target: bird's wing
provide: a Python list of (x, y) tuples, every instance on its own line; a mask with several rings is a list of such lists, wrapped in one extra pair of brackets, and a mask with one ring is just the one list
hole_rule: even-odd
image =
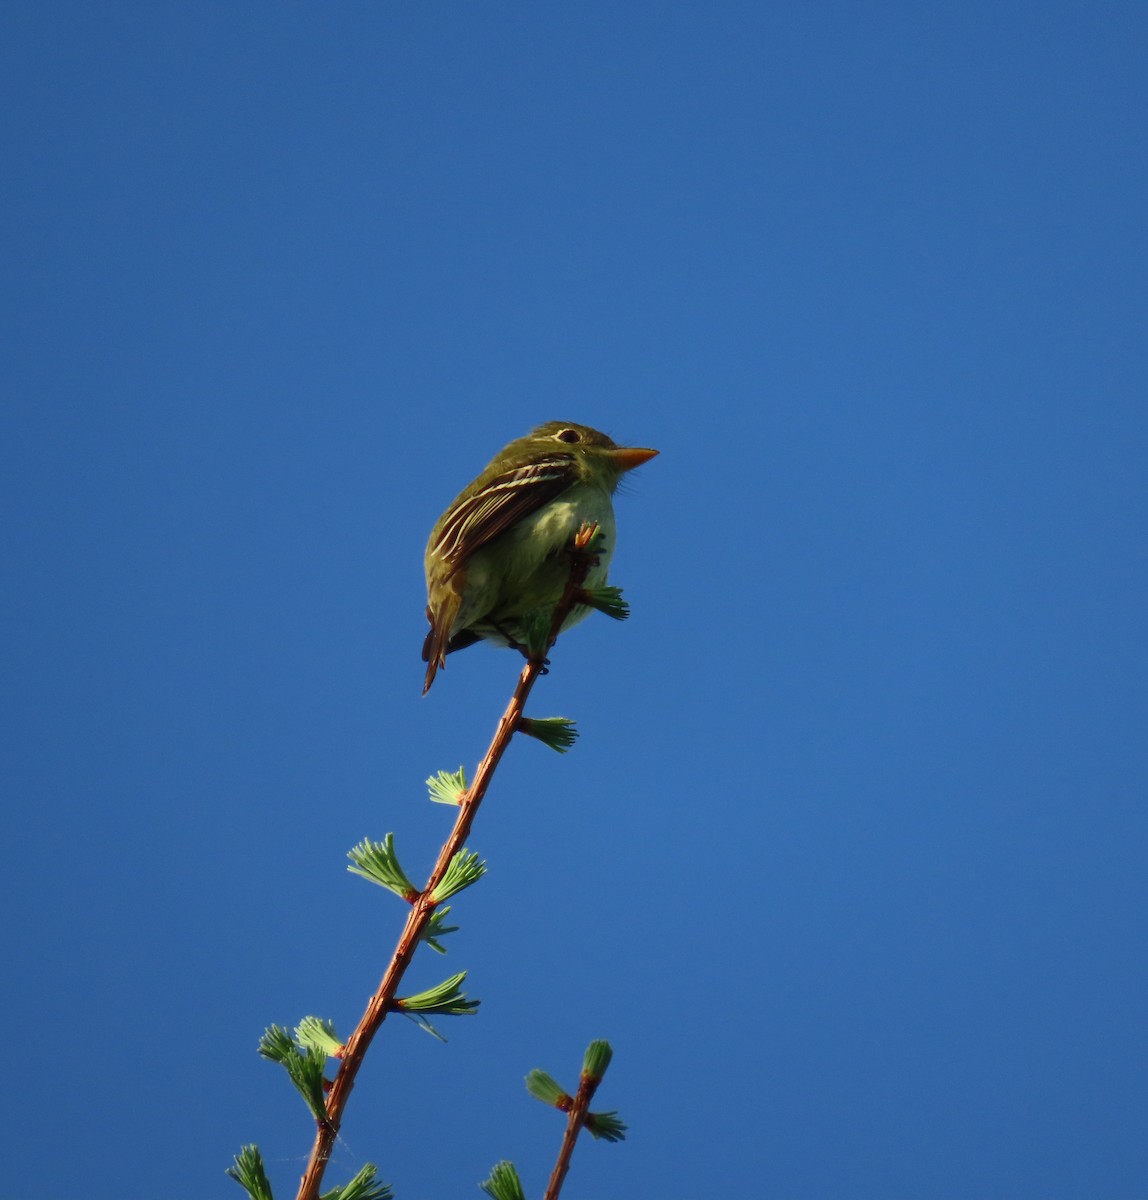
[(431, 550), (449, 564), (452, 572), (467, 562), (474, 553), (516, 523), (539, 509), (577, 481), (577, 465), (571, 455), (555, 454), (504, 471), (489, 481), (476, 493), (457, 502), (446, 515)]

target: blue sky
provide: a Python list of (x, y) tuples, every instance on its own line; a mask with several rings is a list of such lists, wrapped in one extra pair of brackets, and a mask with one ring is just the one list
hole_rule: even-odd
[(621, 494), (614, 578), (635, 608), (627, 626), (595, 617), (562, 640), (531, 708), (577, 718), (583, 740), (563, 759), (532, 743), (513, 746), (470, 840), (491, 870), (454, 908), (462, 926), (447, 958), (416, 961), (412, 987), (465, 968), (481, 1015), (452, 1024), (444, 1047), (402, 1021), (387, 1025), (358, 1081), (331, 1185), (372, 1159), (402, 1198), (471, 1195), (494, 1161), (509, 1156), (540, 1196), (562, 1124), (521, 1088), (533, 1066), (572, 1082), (588, 1040), (609, 1037), (617, 1057), (599, 1098), (632, 1126), (624, 1145), (579, 1147), (565, 1197), (1117, 1197), (1148, 1196), (1145, 970), (1147, 454), (1146, 12), (1137, 4), (582, 4), (10, 4), (4, 6), (4, 531), (4, 1014), (21, 1067), (2, 1103), (10, 1196), (240, 1196), (222, 1172), (242, 1143), (261, 1144), (280, 1197), (291, 1196), (310, 1143), (309, 1120), (284, 1078), (253, 1051), (262, 1028), (318, 1012), (349, 1032), (391, 952), (401, 905), (344, 872), (346, 849), (392, 830), (409, 871), (425, 876), (449, 816), (423, 799), (427, 774), (477, 762), (518, 671), (514, 655), (480, 647), (460, 655), (422, 700), (423, 543), (440, 510), (501, 445), (547, 419), (580, 421), (661, 452)]

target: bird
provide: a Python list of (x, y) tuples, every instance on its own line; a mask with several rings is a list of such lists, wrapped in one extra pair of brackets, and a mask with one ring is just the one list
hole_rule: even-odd
[[(504, 447), (448, 507), (432, 529), (425, 554), (429, 628), (421, 655), (427, 666), (423, 695), (428, 692), (448, 654), (483, 640), (521, 648), (523, 617), (559, 603), (570, 574), (565, 552), (583, 523), (597, 524), (596, 560), (585, 580), (587, 589), (604, 585), (613, 551), (616, 529), (612, 497), (622, 475), (659, 454), (655, 449), (620, 446), (593, 427), (551, 420)], [(591, 608), (577, 604), (563, 623), (563, 631), (584, 618)]]

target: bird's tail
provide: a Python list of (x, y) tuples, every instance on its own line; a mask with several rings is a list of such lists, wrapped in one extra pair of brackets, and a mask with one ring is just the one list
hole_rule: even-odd
[(428, 665), (422, 694), (427, 695), (434, 680), (438, 669), (445, 666), (445, 658), (449, 648), (451, 629), (461, 604), (461, 597), (451, 591), (435, 609), (428, 605), (427, 617), (431, 627), (426, 636), (422, 652), (422, 658)]

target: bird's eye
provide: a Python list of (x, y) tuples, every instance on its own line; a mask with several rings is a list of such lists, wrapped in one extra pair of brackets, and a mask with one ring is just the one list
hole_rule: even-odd
[(581, 434), (576, 429), (563, 429), (556, 434), (557, 439), (565, 443), (574, 444), (581, 441)]

